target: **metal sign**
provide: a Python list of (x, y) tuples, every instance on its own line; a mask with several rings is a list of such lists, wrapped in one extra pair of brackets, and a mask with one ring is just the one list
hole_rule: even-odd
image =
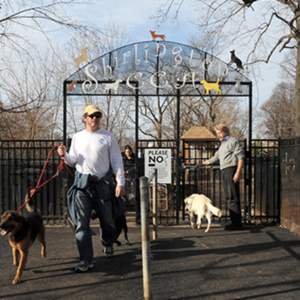
[[(168, 196), (167, 185), (165, 184), (158, 184), (157, 187), (157, 211), (164, 211), (168, 210)], [(149, 186), (150, 192), (150, 208), (152, 212), (153, 210), (153, 185), (151, 185)]]
[(172, 183), (171, 160), (171, 149), (166, 149), (154, 148), (152, 149), (145, 149), (145, 176), (150, 177), (153, 171), (153, 169), (157, 168), (157, 179), (158, 183), (172, 184), (170, 183)]

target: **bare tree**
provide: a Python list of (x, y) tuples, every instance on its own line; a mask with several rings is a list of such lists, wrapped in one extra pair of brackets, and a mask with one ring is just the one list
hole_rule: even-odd
[[(98, 105), (104, 115), (101, 121), (101, 126), (105, 129), (113, 133), (120, 144), (124, 138), (126, 141), (126, 135), (132, 125), (130, 116), (132, 113), (133, 107), (133, 98), (124, 98), (112, 95), (102, 96), (92, 96), (87, 95), (80, 97), (68, 97), (68, 104), (68, 130), (69, 136), (82, 129), (84, 125), (81, 121), (82, 119), (82, 113), (84, 106), (92, 104)], [(95, 34), (87, 32), (73, 35), (70, 40), (65, 49), (66, 59), (69, 63), (68, 66), (70, 71), (69, 74), (76, 72), (77, 68), (74, 60), (81, 52), (81, 48), (87, 48), (88, 58), (90, 62), (99, 58), (104, 55), (129, 42), (129, 36), (127, 28), (116, 23), (109, 22), (104, 24), (104, 28), (101, 35), (96, 36)], [(128, 135), (130, 138), (130, 133)]]
[[(185, 101), (183, 108), (190, 106), (190, 109), (183, 109), (183, 114), (185, 115), (184, 120), (188, 120), (190, 117), (189, 127), (194, 126), (204, 126), (212, 132), (214, 132), (215, 125), (222, 123), (229, 125), (231, 129), (231, 133), (236, 137), (240, 139), (244, 139), (248, 131), (248, 114), (247, 109), (242, 106), (238, 99), (234, 98), (227, 98), (225, 99), (221, 97), (200, 97), (198, 98), (189, 99), (189, 101)], [(186, 131), (189, 128), (185, 128)]]
[(295, 82), (296, 74), (296, 65), (297, 61), (296, 56), (297, 58), (297, 53), (296, 49), (291, 49), (290, 51), (286, 53), (282, 62), (280, 65), (280, 70), (279, 74), (281, 78), (285, 78), (286, 81)]
[[(217, 124), (224, 123), (230, 126), (232, 134), (233, 134), (240, 139), (244, 139), (248, 131), (248, 122), (249, 120), (247, 108), (237, 98), (231, 97), (224, 98), (211, 95), (208, 97), (202, 95), (200, 86), (195, 90), (199, 93), (199, 97), (185, 97), (181, 98), (180, 119), (180, 136), (193, 126), (204, 126), (212, 132)], [(196, 49), (201, 50), (205, 49), (206, 53), (213, 53), (217, 56), (221, 51), (221, 49), (217, 42), (218, 33), (214, 31), (210, 32), (204, 33), (197, 37), (195, 36), (189, 39), (189, 43)], [(165, 130), (165, 134), (172, 138), (176, 139), (177, 113), (176, 100), (170, 105), (168, 107), (168, 118), (173, 130)], [(217, 74), (210, 74), (214, 78), (218, 78)], [(189, 66), (185, 64), (185, 68), (188, 70)]]
[(144, 135), (156, 140), (160, 140), (166, 137), (167, 132), (168, 133), (170, 126), (164, 126), (168, 121), (166, 117), (166, 113), (172, 102), (174, 102), (174, 98), (168, 96), (166, 97), (157, 96), (155, 97), (140, 97), (139, 106), (139, 112), (142, 117), (143, 122), (143, 126), (140, 126), (140, 130)]
[[(295, 49), (296, 55), (295, 102), (296, 135), (300, 135), (300, 48), (299, 50), (300, 37), (299, 0), (277, 0), (273, 1), (251, 0), (247, 1), (233, 0), (200, 0), (193, 4), (193, 9), (198, 9), (199, 14), (198, 19), (193, 21), (201, 31), (211, 31), (217, 29), (223, 38), (218, 41), (224, 45), (223, 49), (234, 50), (239, 53), (247, 53), (246, 57), (242, 58), (245, 66), (255, 72), (254, 65), (261, 62), (268, 63), (275, 60), (279, 52), (289, 49)], [(184, 0), (177, 2), (170, 0), (165, 0), (162, 6), (158, 7), (157, 14), (153, 17), (157, 18), (160, 25), (168, 19), (175, 21), (179, 21), (180, 10), (183, 5), (189, 3)]]
[[(0, 117), (2, 129), (0, 136), (3, 139), (33, 139), (56, 138), (59, 133), (56, 126), (61, 99), (61, 86), (63, 73), (59, 74), (57, 71), (61, 61), (50, 51), (45, 53), (41, 62), (40, 59), (25, 61), (17, 65), (17, 66), (8, 61), (3, 66), (6, 70), (5, 74), (0, 72), (0, 76), (2, 91), (1, 96), (5, 99), (5, 103), (2, 103)], [(14, 107), (12, 112), (11, 107)]]
[[(26, 138), (30, 139), (43, 138), (54, 138), (61, 137), (63, 125), (60, 117), (62, 110), (62, 82), (77, 69), (74, 60), (78, 55), (83, 47), (89, 46), (90, 56), (96, 58), (110, 49), (119, 45), (127, 39), (127, 32), (125, 27), (109, 23), (105, 24), (103, 31), (91, 24), (81, 24), (72, 15), (68, 15), (70, 6), (93, 3), (89, 0), (50, 0), (41, 2), (16, 0), (17, 1), (5, 1), (0, 9), (4, 17), (0, 20), (3, 32), (0, 36), (3, 51), (1, 58), (0, 87), (2, 91), (1, 96), (0, 116), (2, 123), (2, 128), (6, 128), (1, 134), (1, 138)], [(68, 110), (69, 118), (73, 123), (74, 132), (82, 128), (80, 112), (78, 119), (78, 108), (68, 98), (70, 106)], [(51, 34), (59, 30), (62, 35), (67, 32), (60, 29), (67, 29), (69, 45), (57, 46)], [(109, 126), (117, 131), (126, 125), (114, 126), (117, 121), (125, 120), (109, 115), (112, 121)], [(84, 97), (83, 101), (87, 104), (92, 101), (89, 97)], [(120, 111), (114, 109), (114, 113), (122, 114), (120, 107), (115, 105)], [(113, 110), (112, 106), (108, 105), (110, 114)], [(19, 131), (21, 125), (23, 130)], [(121, 132), (118, 136), (122, 136)]]
[[(51, 36), (57, 29), (69, 29), (78, 32), (92, 32), (97, 35), (100, 31), (90, 24), (88, 26), (81, 23), (72, 16), (68, 16), (68, 8), (73, 5), (77, 5), (89, 3), (89, 0), (56, 0), (42, 1), (39, 2), (32, 0), (25, 1), (21, 0), (16, 0), (12, 1), (3, 1), (0, 8), (1, 14), (0, 20), (1, 28), (0, 40), (1, 44), (1, 55), (0, 60), (1, 68), (0, 72), (2, 76), (6, 76), (7, 69), (4, 67), (8, 63), (18, 65), (26, 62), (29, 63), (38, 60), (42, 62), (43, 55), (46, 43), (48, 43), (47, 48), (54, 52), (56, 48), (52, 41)], [(9, 103), (6, 102), (6, 97), (2, 97), (2, 102), (5, 107), (1, 111), (20, 112), (20, 104), (16, 105), (13, 102)], [(60, 53), (55, 53), (59, 57)], [(4, 88), (1, 83), (0, 88)]]
[(272, 138), (285, 138), (290, 137), (295, 135), (295, 118), (294, 114), (295, 106), (294, 96), (295, 98), (294, 89), (294, 84), (290, 83), (282, 82), (274, 88), (271, 97), (259, 108), (261, 109), (260, 116), (260, 123), (262, 127), (261, 129), (262, 133)]

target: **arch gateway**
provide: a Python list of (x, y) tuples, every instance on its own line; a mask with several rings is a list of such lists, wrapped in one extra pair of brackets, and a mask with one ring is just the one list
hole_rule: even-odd
[[(64, 81), (63, 90), (64, 101), (63, 106), (63, 138), (66, 145), (68, 135), (67, 104), (67, 98), (77, 97), (84, 99), (95, 97), (114, 97), (134, 99), (135, 107), (134, 121), (135, 125), (135, 142), (136, 146), (135, 153), (144, 147), (142, 143), (140, 127), (139, 100), (146, 97), (173, 97), (176, 101), (176, 134), (175, 149), (178, 154), (180, 150), (180, 100), (186, 97), (195, 97), (199, 98), (212, 97), (221, 97), (225, 100), (229, 97), (248, 99), (249, 115), (249, 123), (248, 152), (251, 153), (252, 128), (252, 82), (232, 66), (210, 54), (190, 46), (173, 42), (171, 41), (151, 41), (134, 43), (111, 51), (91, 61), (88, 60), (86, 49), (82, 49), (82, 55), (75, 60), (77, 66), (83, 66)], [(173, 185), (175, 189), (174, 198), (175, 217), (178, 223), (180, 204), (180, 163), (177, 159)], [(136, 165), (137, 174), (136, 179), (136, 187), (139, 183), (138, 179), (142, 172), (139, 160), (137, 160)], [(251, 189), (249, 184), (247, 201), (251, 202)], [(135, 211), (139, 211), (138, 205)]]

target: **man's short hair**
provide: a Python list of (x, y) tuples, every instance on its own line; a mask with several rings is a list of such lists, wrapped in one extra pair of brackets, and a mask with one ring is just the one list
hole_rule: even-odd
[(216, 126), (215, 129), (216, 130), (222, 131), (223, 132), (227, 134), (228, 136), (230, 132), (228, 127), (227, 126), (223, 124), (220, 124)]

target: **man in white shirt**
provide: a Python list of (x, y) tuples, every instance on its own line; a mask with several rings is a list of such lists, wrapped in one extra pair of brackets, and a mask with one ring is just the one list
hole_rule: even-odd
[[(93, 267), (93, 250), (90, 226), (90, 218), (92, 209), (95, 209), (100, 220), (100, 236), (104, 249), (105, 256), (109, 257), (113, 256), (113, 245), (116, 233), (112, 209), (112, 197), (123, 197), (125, 193), (124, 182), (124, 170), (122, 156), (117, 142), (112, 133), (100, 128), (100, 121), (102, 114), (99, 108), (94, 105), (89, 105), (84, 109), (83, 116), (83, 120), (87, 127), (73, 136), (68, 154), (64, 145), (58, 146), (58, 154), (64, 157), (66, 163), (71, 166), (75, 166), (76, 170), (76, 175), (74, 183), (70, 189), (68, 195), (69, 212), (73, 221), (76, 226), (75, 235), (80, 258), (80, 263), (75, 269), (76, 272), (84, 272)], [(115, 191), (115, 195), (111, 195), (110, 185), (112, 172), (115, 172), (117, 184)]]

